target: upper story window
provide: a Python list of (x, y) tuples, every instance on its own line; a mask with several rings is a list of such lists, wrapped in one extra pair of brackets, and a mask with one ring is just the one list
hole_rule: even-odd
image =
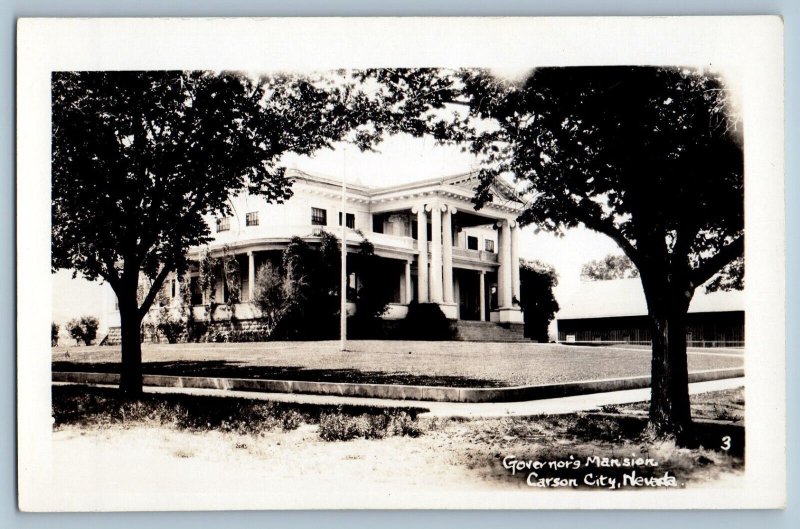
[(319, 208), (312, 207), (311, 217), (311, 221), (312, 225), (316, 225), (327, 226), (327, 210)]
[(472, 250), (478, 250), (478, 238), (474, 236), (467, 236), (467, 249)]
[[(346, 213), (346, 227), (351, 229), (355, 229), (355, 217), (353, 213)], [(341, 226), (342, 222), (342, 214), (343, 213), (339, 212), (338, 221), (339, 225)]]
[(221, 232), (230, 230), (230, 217), (227, 217), (223, 218), (218, 218), (216, 222), (217, 226), (217, 232)]
[(495, 252), (495, 241), (491, 239), (486, 239), (485, 242), (485, 251), (490, 252)]
[(250, 212), (246, 213), (246, 226), (258, 226), (259, 224), (259, 215), (257, 211), (255, 212)]

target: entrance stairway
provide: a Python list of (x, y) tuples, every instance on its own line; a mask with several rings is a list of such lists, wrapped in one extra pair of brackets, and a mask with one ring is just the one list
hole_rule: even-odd
[(459, 320), (455, 322), (457, 332), (455, 339), (462, 341), (495, 342), (513, 342), (530, 341), (524, 337), (524, 324), (501, 324), (492, 322), (478, 321)]

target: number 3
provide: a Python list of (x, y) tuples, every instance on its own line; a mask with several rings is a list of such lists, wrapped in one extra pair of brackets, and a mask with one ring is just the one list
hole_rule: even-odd
[(722, 438), (722, 442), (721, 449), (725, 451), (728, 451), (731, 447), (731, 437), (729, 436), (725, 436), (723, 437)]

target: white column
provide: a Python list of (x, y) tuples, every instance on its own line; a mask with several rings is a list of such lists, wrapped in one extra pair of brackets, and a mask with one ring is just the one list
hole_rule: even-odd
[(519, 247), (519, 234), (520, 228), (518, 222), (512, 222), (510, 227), (511, 231), (510, 243), (511, 247), (510, 251), (511, 257), (511, 287), (513, 299), (520, 300), (520, 270)]
[(253, 251), (247, 251), (248, 259), (248, 301), (253, 303), (255, 296), (255, 260)]
[(404, 298), (403, 303), (407, 304), (411, 302), (412, 296), (412, 289), (411, 266), (411, 262), (406, 260), (405, 265), (405, 270), (404, 277), (405, 281), (404, 286)]
[(427, 238), (427, 216), (425, 210), (425, 205), (421, 205), (412, 209), (412, 212), (417, 214), (418, 231), (418, 293), (417, 298), (419, 303), (424, 303), (428, 302), (428, 261)]
[(511, 297), (512, 293), (511, 284), (511, 252), (510, 229), (508, 221), (503, 220), (497, 223), (500, 229), (499, 238), (499, 247), (498, 260), (499, 264), (498, 277), (498, 308), (507, 308), (511, 306)]
[(479, 303), (480, 317), (480, 321), (486, 321), (486, 315), (485, 284), (485, 271), (481, 270), (479, 273)]
[(430, 205), (431, 219), (431, 230), (432, 234), (431, 249), (430, 278), (430, 296), (432, 302), (439, 303), (443, 303), (442, 274), (442, 213), (441, 208), (438, 204)]
[(443, 248), (443, 294), (445, 303), (454, 303), (454, 294), (453, 271), (452, 266), (453, 250), (452, 237), (453, 239), (451, 218), (455, 211), (453, 207), (443, 206), (442, 232)]
[(174, 290), (171, 289), (170, 294), (173, 296), (170, 302), (170, 306), (180, 306), (182, 301), (181, 290), (180, 277), (177, 273), (173, 272), (169, 274), (175, 280)]

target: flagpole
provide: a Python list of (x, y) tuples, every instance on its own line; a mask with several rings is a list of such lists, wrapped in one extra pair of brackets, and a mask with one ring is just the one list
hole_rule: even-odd
[(341, 217), (340, 221), (341, 227), (341, 266), (340, 299), (340, 351), (346, 351), (347, 319), (347, 270), (346, 266), (347, 256), (346, 229), (346, 146), (343, 150), (343, 167), (341, 197)]

